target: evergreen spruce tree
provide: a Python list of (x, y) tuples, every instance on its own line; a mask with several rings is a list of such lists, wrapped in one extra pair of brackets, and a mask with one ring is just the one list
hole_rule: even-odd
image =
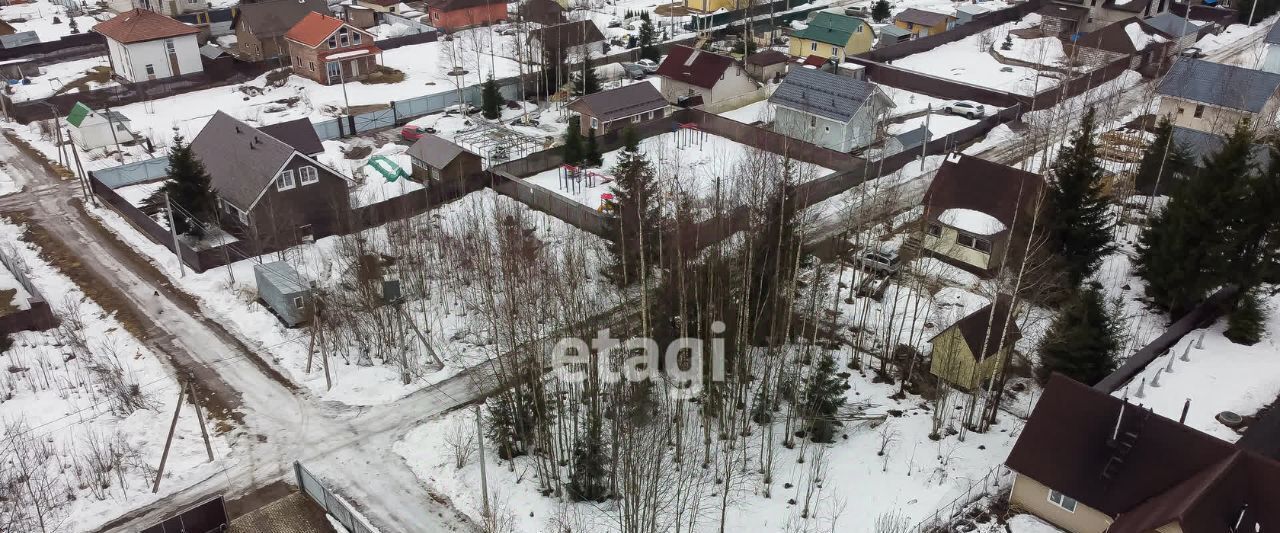
[(1136, 272), (1146, 281), (1146, 293), (1157, 306), (1168, 310), (1173, 317), (1181, 317), (1203, 299), (1211, 290), (1232, 279), (1229, 275), (1231, 247), (1237, 241), (1230, 232), (1234, 222), (1240, 216), (1241, 198), (1248, 194), (1247, 187), (1257, 170), (1251, 156), (1254, 137), (1246, 122), (1239, 125), (1226, 140), (1218, 152), (1204, 158), (1200, 166), (1203, 169), (1174, 186), (1167, 206), (1152, 219), (1139, 238)]
[(482, 86), (482, 114), (487, 119), (494, 120), (499, 118), (501, 113), (500, 109), (503, 101), (496, 81), (491, 74)]
[(1227, 243), (1223, 283), (1231, 283), (1247, 291), (1265, 282), (1280, 283), (1280, 216), (1276, 215), (1275, 209), (1280, 203), (1280, 152), (1273, 148), (1271, 152), (1271, 163), (1265, 171), (1247, 177), (1240, 187), (1240, 192), (1230, 204), (1232, 217), (1229, 224), (1230, 230)]
[(846, 381), (837, 375), (839, 371), (831, 353), (824, 353), (812, 368), (806, 384), (805, 395), (805, 415), (809, 422), (810, 438), (816, 442), (829, 442), (833, 440), (837, 414), (840, 407), (845, 404), (845, 391)]
[(1037, 369), (1037, 376), (1042, 382), (1047, 380), (1051, 373), (1058, 372), (1087, 385), (1095, 384), (1114, 371), (1117, 365), (1116, 357), (1122, 346), (1122, 327), (1117, 318), (1107, 309), (1100, 287), (1094, 282), (1073, 294), (1071, 298), (1061, 309), (1039, 347), (1041, 365)]
[(1228, 316), (1228, 326), (1224, 334), (1226, 338), (1237, 344), (1252, 345), (1260, 341), (1266, 330), (1267, 312), (1255, 291), (1250, 290), (1242, 294)]
[(573, 468), (568, 489), (570, 497), (575, 501), (603, 501), (608, 495), (608, 471), (606, 467), (607, 458), (605, 454), (599, 413), (589, 413), (588, 429), (585, 435), (580, 436), (575, 445), (573, 453)]
[(580, 72), (581, 77), (575, 85), (575, 90), (583, 96), (595, 93), (601, 91), (601, 84), (597, 73), (594, 68), (587, 68)]
[(211, 186), (211, 179), (202, 163), (181, 136), (175, 136), (174, 145), (170, 150), (167, 171), (169, 178), (153, 195), (146, 199), (142, 207), (143, 211), (154, 216), (164, 212), (166, 194), (174, 209), (173, 218), (176, 234), (190, 235), (198, 239), (205, 235), (205, 225), (216, 220), (217, 198)]
[(624, 133), (624, 148), (612, 172), (615, 178), (612, 188), (614, 213), (612, 232), (619, 237), (610, 242), (611, 261), (605, 271), (606, 276), (618, 286), (623, 287), (631, 285), (641, 279), (643, 272), (653, 268), (658, 258), (662, 213), (657, 187), (656, 175), (651, 164), (640, 150), (638, 137), (634, 131), (628, 128)]
[(584, 165), (597, 167), (603, 164), (603, 159), (598, 144), (595, 130), (593, 127), (589, 132), (585, 149), (583, 156)]
[(871, 13), (872, 17), (875, 22), (880, 23), (890, 18), (891, 14), (891, 6), (887, 0), (878, 0), (873, 4)]
[(656, 44), (655, 29), (647, 11), (641, 13), (641, 25), (639, 31), (639, 37), (640, 55), (642, 59), (649, 59), (656, 62), (661, 61), (661, 53)]
[(1155, 128), (1155, 137), (1144, 151), (1135, 179), (1135, 189), (1141, 194), (1160, 195), (1170, 190), (1178, 176), (1190, 170), (1194, 163), (1185, 146), (1173, 141), (1173, 125), (1168, 116), (1162, 118)]
[(1097, 145), (1093, 137), (1095, 111), (1090, 107), (1069, 145), (1063, 148), (1053, 166), (1053, 176), (1047, 192), (1048, 228), (1049, 236), (1071, 287), (1077, 286), (1097, 269), (1103, 257), (1114, 250), (1110, 230), (1112, 222), (1102, 188), (1103, 170), (1096, 160)]
[(580, 165), (583, 161), (584, 155), (580, 130), (580, 119), (578, 115), (574, 115), (569, 118), (568, 126), (564, 135), (563, 156), (565, 163), (571, 165)]

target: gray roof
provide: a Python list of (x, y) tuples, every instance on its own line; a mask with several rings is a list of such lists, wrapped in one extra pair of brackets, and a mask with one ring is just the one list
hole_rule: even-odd
[(222, 48), (212, 43), (208, 43), (200, 47), (199, 51), (202, 56), (209, 59), (216, 59), (226, 53)]
[(306, 292), (309, 288), (297, 271), (284, 261), (278, 261), (269, 263), (254, 265), (255, 273), (261, 275), (261, 279), (265, 280), (282, 293), (286, 295)]
[(233, 25), (239, 24), (259, 38), (281, 36), (312, 11), (328, 15), (330, 11), (326, 0), (269, 0), (253, 3), (240, 3)]
[(894, 20), (925, 25), (930, 27), (945, 23), (955, 17), (950, 15), (913, 8), (908, 8), (896, 15)]
[(809, 68), (796, 68), (791, 70), (782, 83), (770, 98), (769, 102), (799, 111), (846, 123), (850, 121), (864, 103), (879, 90), (872, 84), (849, 76), (844, 76)]
[(212, 187), (220, 197), (245, 211), (250, 210), (262, 192), (274, 179), (277, 173), (297, 153), (293, 147), (238, 120), (219, 110), (191, 142), (191, 148), (204, 165), (210, 176)]
[(1264, 42), (1268, 44), (1280, 44), (1280, 23), (1275, 23), (1270, 29), (1264, 39)]
[[(1225, 141), (1225, 137), (1216, 134), (1175, 126), (1173, 130), (1173, 142), (1185, 148), (1196, 166), (1201, 165), (1203, 157), (1211, 156), (1221, 148)], [(1264, 171), (1271, 163), (1271, 150), (1266, 144), (1255, 144), (1251, 151), (1254, 162)]]
[(879, 29), (881, 36), (891, 36), (898, 37), (910, 35), (910, 31), (895, 25), (886, 25)]
[(1266, 72), (1190, 58), (1179, 58), (1167, 74), (1156, 92), (1161, 95), (1175, 97), (1218, 106), (1258, 113), (1280, 88), (1280, 74)]
[(602, 121), (610, 121), (664, 108), (667, 106), (667, 102), (653, 84), (646, 82), (638, 82), (629, 85), (588, 95), (577, 100), (569, 106), (573, 110), (596, 118)]
[(1209, 23), (1198, 21), (1185, 19), (1176, 15), (1171, 12), (1166, 12), (1155, 16), (1149, 17), (1143, 21), (1149, 25), (1167, 35), (1175, 38), (1195, 33), (1201, 28)]
[(314, 155), (324, 152), (324, 147), (312, 123), (306, 117), (284, 122), (261, 127), (261, 131), (291, 146), (299, 152), (308, 155)]
[(443, 169), (462, 153), (471, 153), (460, 146), (433, 134), (425, 134), (407, 149), (407, 154), (413, 159), (421, 161), (429, 167), (436, 169)]
[(894, 136), (901, 146), (904, 151), (919, 147), (933, 137), (932, 134), (922, 125)]

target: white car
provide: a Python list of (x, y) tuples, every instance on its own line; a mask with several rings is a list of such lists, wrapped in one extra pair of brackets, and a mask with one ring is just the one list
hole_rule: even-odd
[(974, 102), (973, 101), (953, 101), (947, 104), (943, 109), (948, 113), (964, 116), (969, 119), (973, 119), (985, 116), (985, 109), (984, 105)]
[(647, 73), (651, 74), (656, 72), (659, 67), (658, 63), (654, 62), (653, 60), (647, 59), (640, 59), (634, 64), (641, 68)]

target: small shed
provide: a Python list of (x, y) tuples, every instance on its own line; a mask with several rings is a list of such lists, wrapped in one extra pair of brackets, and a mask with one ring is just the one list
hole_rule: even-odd
[(886, 153), (893, 154), (920, 148), (920, 146), (932, 139), (933, 135), (922, 123), (920, 127), (911, 129), (890, 137), (886, 141)]
[(110, 110), (104, 111), (96, 111), (78, 101), (71, 110), (66, 119), (72, 141), (83, 150), (90, 150), (134, 141), (130, 119), (119, 112)]
[(254, 272), (260, 300), (282, 320), (288, 327), (294, 327), (310, 320), (313, 307), (310, 287), (292, 267), (283, 261), (254, 265)]
[(442, 179), (464, 179), (474, 174), (482, 172), (482, 161), (480, 156), (467, 150), (456, 144), (438, 136), (430, 134), (425, 134), (407, 150), (412, 166), (412, 176), (415, 180), (425, 183), (429, 180), (438, 181)]
[(957, 25), (963, 25), (971, 22), (976, 18), (988, 13), (989, 9), (983, 6), (976, 4), (965, 4), (956, 8)]
[(875, 47), (882, 47), (894, 45), (911, 39), (911, 32), (903, 28), (891, 25), (880, 27), (880, 33)]
[(775, 79), (779, 79), (786, 74), (790, 59), (788, 55), (776, 50), (768, 49), (746, 57), (744, 62), (747, 73), (755, 79), (762, 82), (767, 82)]

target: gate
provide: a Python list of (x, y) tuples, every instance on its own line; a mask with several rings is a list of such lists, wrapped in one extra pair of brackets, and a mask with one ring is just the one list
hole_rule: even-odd
[(324, 486), (322, 482), (298, 462), (294, 461), (294, 467), (298, 485), (305, 494), (316, 502), (345, 527), (349, 533), (379, 533), (379, 531), (367, 523), (365, 519), (351, 508), (350, 504)]

